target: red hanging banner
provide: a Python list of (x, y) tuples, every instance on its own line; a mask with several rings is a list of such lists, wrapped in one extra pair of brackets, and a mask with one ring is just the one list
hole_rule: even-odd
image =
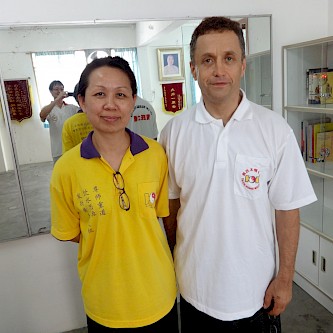
[(10, 115), (12, 120), (16, 120), (20, 122), (25, 119), (31, 118), (32, 114), (32, 110), (30, 97), (29, 90), (28, 80), (5, 80), (4, 82), (8, 103)]
[(182, 82), (178, 83), (174, 83), (162, 84), (163, 95), (164, 109), (166, 112), (170, 112), (175, 113), (182, 110), (184, 106), (183, 96), (183, 92), (182, 88), (183, 84)]

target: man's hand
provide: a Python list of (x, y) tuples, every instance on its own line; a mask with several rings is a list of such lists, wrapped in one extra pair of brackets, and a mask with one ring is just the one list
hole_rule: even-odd
[(61, 101), (65, 98), (67, 97), (67, 92), (65, 91), (61, 91), (55, 99), (56, 102), (60, 102)]
[(290, 302), (292, 298), (292, 282), (286, 282), (279, 280), (278, 275), (270, 284), (267, 289), (265, 294), (263, 307), (270, 310), (269, 315), (277, 316), (284, 312), (287, 306)]

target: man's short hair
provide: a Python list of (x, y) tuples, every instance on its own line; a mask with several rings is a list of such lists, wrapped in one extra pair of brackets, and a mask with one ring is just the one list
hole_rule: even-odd
[(194, 63), (194, 56), (197, 40), (201, 36), (209, 33), (216, 32), (233, 31), (238, 37), (242, 53), (242, 59), (246, 58), (245, 57), (245, 43), (242, 28), (239, 22), (230, 19), (222, 16), (216, 16), (212, 17), (207, 17), (203, 19), (201, 23), (197, 26), (192, 35), (190, 46), (190, 54), (191, 62)]

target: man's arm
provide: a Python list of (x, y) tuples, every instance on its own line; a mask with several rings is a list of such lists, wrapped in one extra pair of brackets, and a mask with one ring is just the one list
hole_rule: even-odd
[(291, 300), (292, 296), (292, 288), (297, 250), (300, 230), (300, 224), (299, 209), (286, 211), (279, 210), (275, 211), (277, 240), (279, 249), (279, 269), (276, 277), (271, 282), (266, 291), (264, 302), (264, 308), (268, 308), (274, 301), (274, 307), (268, 314), (276, 316), (283, 312)]
[(170, 215), (167, 217), (163, 217), (163, 222), (168, 242), (172, 255), (176, 243), (176, 239), (177, 219), (177, 214), (180, 207), (180, 200), (178, 199), (171, 199), (173, 200), (169, 200), (169, 205)]
[(42, 122), (46, 122), (45, 121), (48, 115), (57, 104), (60, 108), (62, 106), (63, 100), (67, 95), (67, 93), (65, 92), (61, 92), (50, 104), (43, 107), (40, 112), (40, 118)]
[(53, 101), (48, 105), (44, 106), (40, 112), (40, 118), (42, 122), (46, 122), (45, 121), (48, 115), (52, 110), (56, 104), (57, 104), (55, 100)]

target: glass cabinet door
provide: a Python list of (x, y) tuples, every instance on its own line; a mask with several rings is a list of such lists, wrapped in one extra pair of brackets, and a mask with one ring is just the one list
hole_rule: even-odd
[(302, 224), (324, 236), (333, 240), (333, 89), (333, 37), (321, 39), (283, 47), (283, 71), (284, 81), (283, 92), (284, 114), (289, 124), (292, 128), (299, 144), (302, 155), (316, 193), (318, 201), (301, 209), (301, 218)]

